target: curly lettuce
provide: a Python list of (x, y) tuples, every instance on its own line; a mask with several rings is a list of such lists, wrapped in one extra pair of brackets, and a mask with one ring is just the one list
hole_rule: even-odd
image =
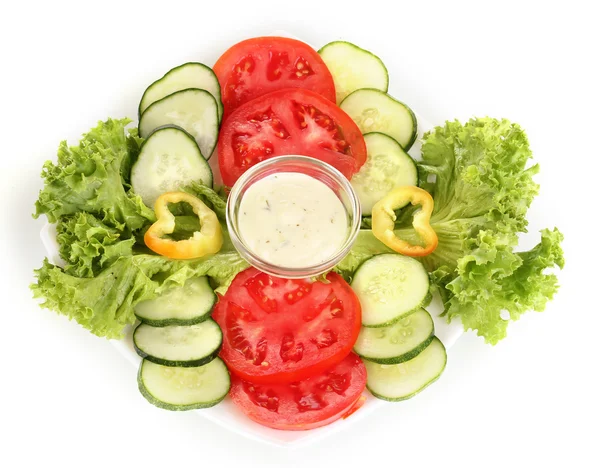
[[(432, 194), (435, 203), (431, 223), (438, 236), (438, 248), (430, 255), (421, 259), (444, 300), (444, 315), (450, 320), (458, 316), (466, 329), (473, 329), (489, 343), (493, 345), (506, 336), (507, 324), (529, 310), (542, 311), (559, 288), (555, 274), (545, 272), (548, 268), (565, 265), (560, 244), (564, 236), (557, 230), (542, 230), (540, 243), (530, 251), (516, 252), (519, 234), (527, 230), (526, 213), (539, 188), (532, 178), (540, 170), (538, 165), (527, 166), (532, 155), (526, 135), (519, 126), (504, 119), (478, 118), (463, 124), (457, 121), (448, 122), (423, 136), (422, 161), (418, 163), (420, 185)], [(378, 253), (389, 252), (388, 248), (373, 237), (370, 231), (363, 231), (350, 253), (336, 269), (349, 278), (359, 263)], [(407, 209), (397, 220), (397, 236), (419, 242), (414, 232), (409, 226), (412, 209)]]
[(135, 133), (128, 133), (125, 128), (130, 119), (108, 119), (86, 133), (77, 146), (68, 146), (66, 141), (61, 142), (58, 151), (57, 163), (47, 161), (44, 165), (42, 175), (44, 186), (39, 195), (34, 216), (46, 215), (50, 222), (55, 223), (62, 217), (84, 212), (94, 215), (105, 224), (123, 231), (136, 231), (155, 219), (153, 211), (144, 205), (140, 197), (131, 191), (128, 184), (130, 167), (139, 150), (140, 140)]
[(221, 252), (210, 257), (196, 260), (173, 260), (156, 255), (142, 254), (120, 257), (110, 266), (100, 271), (96, 276), (82, 278), (70, 275), (63, 269), (51, 264), (46, 260), (41, 268), (35, 271), (37, 282), (31, 286), (35, 297), (44, 299), (40, 306), (53, 310), (74, 320), (97, 336), (109, 338), (122, 338), (125, 326), (135, 323), (134, 307), (140, 301), (154, 298), (170, 288), (180, 286), (190, 277), (209, 276), (215, 284), (217, 292), (222, 292), (239, 272), (249, 266), (236, 252)]
[[(41, 306), (53, 310), (74, 320), (96, 335), (109, 338), (122, 338), (125, 326), (135, 323), (134, 307), (140, 301), (155, 298), (170, 288), (182, 286), (188, 278), (208, 275), (217, 291), (223, 293), (236, 274), (249, 266), (235, 250), (227, 236), (221, 251), (215, 255), (193, 260), (174, 260), (151, 253), (140, 240), (145, 230), (155, 219), (154, 214), (131, 189), (129, 182), (130, 169), (139, 152), (142, 142), (135, 132), (125, 132), (129, 119), (116, 120), (108, 119), (87, 133), (77, 146), (68, 147), (65, 142), (61, 143), (56, 163), (47, 162), (44, 167), (45, 185), (36, 204), (36, 217), (44, 213), (56, 227), (60, 255), (65, 265), (59, 268), (45, 260), (41, 268), (35, 271), (36, 283), (31, 286), (35, 297), (42, 299)], [(209, 187), (194, 183), (185, 189), (202, 198), (225, 224), (225, 201)], [(176, 228), (174, 236), (187, 237), (200, 227), (197, 216), (190, 216), (184, 207), (178, 207), (181, 211), (176, 217)]]

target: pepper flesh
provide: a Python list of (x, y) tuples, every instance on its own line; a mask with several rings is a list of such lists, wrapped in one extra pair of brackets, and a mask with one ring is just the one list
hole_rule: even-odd
[[(148, 248), (161, 255), (175, 259), (188, 259), (197, 258), (216, 253), (221, 249), (223, 241), (221, 226), (215, 213), (198, 198), (190, 194), (182, 192), (167, 192), (158, 197), (155, 203), (154, 208), (157, 220), (146, 232), (144, 236), (144, 241)], [(162, 237), (175, 231), (175, 218), (168, 207), (168, 203), (178, 203), (181, 202), (189, 203), (200, 222), (200, 231), (196, 231), (189, 239), (177, 241)]]
[[(387, 246), (396, 252), (407, 256), (416, 257), (426, 256), (434, 251), (438, 244), (438, 237), (430, 224), (430, 220), (434, 204), (433, 199), (428, 192), (415, 186), (402, 186), (391, 190), (388, 194), (374, 205), (372, 212), (372, 231), (374, 236)], [(413, 205), (420, 205), (421, 209), (415, 212), (412, 223), (415, 230), (423, 242), (424, 246), (411, 244), (397, 237), (394, 232), (396, 216), (394, 210), (406, 205), (409, 201)]]

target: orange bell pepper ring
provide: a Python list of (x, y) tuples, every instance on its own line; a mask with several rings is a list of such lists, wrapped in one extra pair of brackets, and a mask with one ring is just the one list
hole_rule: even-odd
[[(375, 204), (372, 210), (372, 231), (374, 236), (387, 246), (396, 252), (407, 256), (416, 257), (426, 256), (434, 251), (438, 244), (438, 238), (430, 223), (434, 204), (433, 199), (428, 192), (415, 186), (401, 186), (392, 190), (383, 198)], [(409, 201), (413, 205), (420, 205), (421, 209), (415, 212), (412, 223), (415, 230), (421, 239), (424, 245), (415, 245), (397, 237), (394, 232), (396, 216), (394, 210), (406, 205)]]
[[(156, 201), (154, 207), (157, 220), (146, 232), (144, 236), (144, 241), (147, 247), (158, 254), (175, 259), (193, 259), (216, 253), (221, 249), (223, 241), (221, 226), (215, 213), (198, 198), (190, 194), (182, 192), (168, 192), (161, 195)], [(198, 217), (200, 222), (200, 231), (196, 231), (189, 239), (177, 241), (163, 237), (167, 235), (173, 233), (175, 228), (175, 218), (168, 208), (168, 203), (187, 202)]]

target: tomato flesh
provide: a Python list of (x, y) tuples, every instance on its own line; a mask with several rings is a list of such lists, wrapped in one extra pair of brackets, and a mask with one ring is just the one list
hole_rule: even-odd
[(340, 276), (332, 272), (327, 275), (328, 283), (318, 281), (282, 279), (270, 276), (254, 268), (250, 268), (237, 275), (224, 296), (220, 298), (213, 312), (213, 317), (223, 329), (223, 346), (220, 354), (232, 373), (248, 381), (259, 383), (273, 383), (292, 382), (309, 377), (337, 364), (349, 354), (357, 338), (361, 322), (360, 304), (353, 290)]
[(229, 49), (218, 59), (213, 68), (220, 84), (225, 118), (236, 108), (242, 104), (270, 92), (285, 88), (300, 88), (312, 90), (334, 103), (336, 98), (334, 82), (331, 73), (317, 52), (305, 43), (294, 39), (273, 36), (252, 38), (238, 43)]
[(235, 404), (251, 419), (263, 425), (273, 428), (287, 430), (308, 430), (328, 424), (355, 411), (361, 406), (365, 398), (361, 396), (366, 384), (366, 368), (356, 354), (350, 353), (347, 357), (335, 366), (323, 372), (304, 380), (286, 384), (258, 384), (249, 382), (234, 376), (232, 380), (230, 395)]
[(299, 89), (285, 89), (267, 94), (243, 105), (234, 111), (222, 126), (218, 141), (219, 163), (220, 171), (225, 185), (232, 186), (235, 182), (247, 169), (264, 160), (275, 156), (291, 154), (310, 156), (331, 164), (349, 179), (359, 170), (366, 160), (366, 146), (361, 131), (348, 115), (328, 100), (313, 92)]

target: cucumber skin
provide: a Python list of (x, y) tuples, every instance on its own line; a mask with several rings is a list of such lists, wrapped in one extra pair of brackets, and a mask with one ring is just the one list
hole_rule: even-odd
[[(430, 289), (421, 303), (413, 309), (387, 322), (379, 324), (373, 325), (366, 325), (362, 324), (360, 325), (366, 328), (380, 328), (389, 326), (394, 324), (398, 321), (417, 311), (422, 308), (426, 308), (430, 303), (432, 299), (431, 288)], [(349, 281), (350, 286), (360, 268), (367, 262), (372, 259), (379, 255), (398, 254), (392, 251), (389, 252), (377, 254), (363, 261), (356, 269), (353, 274), (350, 283)], [(430, 286), (431, 287), (431, 282), (429, 278), (429, 274), (426, 272)]]
[[(354, 93), (365, 90), (373, 91), (385, 94), (391, 99), (407, 109), (411, 117), (413, 124), (413, 132), (409, 141), (404, 147), (399, 141), (398, 143), (408, 154), (408, 152), (416, 140), (418, 133), (418, 124), (416, 116), (413, 111), (409, 106), (395, 98), (386, 93), (383, 93), (382, 91), (375, 88), (361, 88), (363, 89), (358, 89), (349, 94), (339, 105), (340, 108), (346, 100), (350, 98)], [(395, 138), (381, 131), (377, 131), (378, 133), (382, 133), (397, 141)]]
[[(383, 396), (371, 390), (367, 383), (366, 387), (373, 396), (379, 399), (390, 402), (395, 402), (404, 401), (409, 399), (415, 396), (421, 392), (440, 378), (444, 371), (447, 363), (447, 353), (445, 353), (445, 359), (444, 364), (438, 375), (416, 391), (409, 395), (403, 397), (397, 398), (391, 398)], [(435, 336), (434, 339), (438, 339)]]
[[(211, 68), (204, 64), (199, 62), (187, 62), (171, 69), (165, 73), (162, 77), (158, 79), (153, 82), (146, 88), (138, 105), (138, 121), (139, 121), (143, 112), (141, 112), (141, 105), (148, 90), (153, 86), (164, 79), (168, 74), (185, 66), (190, 65), (200, 65), (214, 72)], [(217, 83), (219, 83), (219, 97), (222, 104), (222, 98), (219, 80), (217, 78)], [(220, 127), (222, 115), (218, 118), (219, 123), (219, 127)], [(219, 107), (219, 103), (217, 101), (217, 107)], [(146, 107), (146, 109), (151, 106), (151, 104)]]
[(219, 346), (214, 352), (207, 356), (203, 358), (191, 361), (171, 361), (158, 358), (148, 354), (138, 348), (134, 341), (134, 347), (138, 355), (144, 359), (157, 364), (169, 367), (199, 367), (209, 363), (217, 357), (221, 350), (222, 346), (222, 341)]
[(428, 297), (426, 296), (424, 300), (417, 306), (413, 309), (406, 312), (386, 322), (373, 325), (366, 325), (362, 324), (360, 325), (366, 328), (381, 328), (393, 325), (402, 319), (416, 312), (422, 308), (425, 308)]
[[(158, 320), (148, 319), (144, 318), (140, 316), (136, 315), (136, 318), (141, 322), (148, 325), (156, 327), (175, 326), (182, 326), (195, 325), (203, 322), (211, 318), (212, 311), (212, 307), (214, 307), (214, 302), (209, 311), (206, 314), (189, 319), (174, 319), (176, 318)], [(216, 304), (216, 298), (215, 301)]]
[[(130, 174), (137, 163), (140, 155), (145, 145), (152, 135), (160, 131), (168, 129), (174, 129), (178, 130), (182, 132), (189, 138), (198, 146), (194, 137), (188, 132), (184, 129), (176, 125), (172, 124), (167, 124), (158, 127), (151, 132), (144, 140), (141, 145), (136, 159), (131, 162)], [(204, 159), (207, 163), (208, 168), (210, 172), (210, 185), (208, 185), (209, 188), (213, 188), (214, 179), (214, 175), (212, 169), (208, 163), (208, 160)], [(199, 152), (203, 156), (201, 151), (198, 147)]]
[[(143, 115), (154, 105), (178, 93), (193, 90), (201, 91), (209, 95), (216, 102), (214, 96), (207, 91), (203, 89), (197, 88), (187, 88), (182, 90), (176, 91), (151, 104), (138, 119), (138, 133), (139, 137), (145, 140), (153, 133), (158, 129), (170, 126), (172, 127), (181, 128), (176, 125), (172, 124), (166, 124), (158, 127), (154, 129), (145, 137), (141, 137), (141, 124)], [(200, 152), (207, 162), (211, 159), (217, 145), (220, 126), (220, 123), (218, 123), (217, 128), (217, 139), (210, 155), (207, 157), (203, 154), (200, 148)], [(218, 110), (217, 113), (217, 122), (220, 122), (218, 115)], [(214, 174), (212, 174), (212, 169), (210, 170), (214, 180)], [(190, 134), (190, 135), (196, 142), (196, 139)], [(190, 133), (186, 131), (186, 133)], [(141, 153), (141, 147), (140, 150)]]
[(215, 293), (213, 303), (205, 314), (201, 315), (188, 319), (171, 318), (167, 319), (148, 319), (141, 316), (135, 314), (136, 318), (142, 323), (156, 327), (162, 327), (174, 325), (180, 326), (195, 325), (203, 322), (211, 318), (212, 312), (217, 301), (217, 297)]
[(420, 354), (433, 340), (435, 336), (434, 329), (426, 340), (412, 350), (402, 355), (396, 357), (388, 358), (373, 358), (362, 355), (354, 349), (353, 350), (360, 358), (367, 361), (385, 365), (399, 364), (405, 362), (414, 358)]
[(211, 354), (199, 359), (188, 361), (172, 361), (158, 358), (147, 353), (138, 347), (135, 338), (135, 331), (134, 329), (133, 338), (133, 345), (136, 352), (139, 356), (153, 363), (169, 367), (199, 367), (208, 363), (215, 359), (221, 351), (223, 343), (223, 334), (221, 330), (221, 340), (219, 345)]
[[(175, 405), (167, 403), (157, 399), (148, 391), (143, 382), (141, 374), (143, 361), (141, 361), (137, 376), (138, 384), (138, 388), (143, 397), (151, 404), (159, 408), (171, 411), (186, 411), (200, 409), (204, 409), (212, 407), (223, 401), (230, 391), (228, 390), (222, 398), (217, 399), (210, 402), (190, 404), (191, 405)], [(230, 376), (229, 371), (225, 365), (229, 375)], [(231, 378), (230, 380), (230, 387), (231, 385)]]
[[(316, 52), (320, 55), (328, 47), (340, 43), (345, 44), (357, 49), (362, 52), (364, 52), (370, 55), (376, 59), (380, 64), (385, 71), (386, 79), (386, 83), (385, 90), (379, 90), (387, 93), (389, 86), (389, 72), (387, 68), (381, 59), (377, 55), (350, 42), (346, 41), (340, 41), (333, 41), (327, 44), (326, 44)], [(341, 105), (341, 102), (336, 105)], [(348, 96), (352, 94), (351, 92)]]

